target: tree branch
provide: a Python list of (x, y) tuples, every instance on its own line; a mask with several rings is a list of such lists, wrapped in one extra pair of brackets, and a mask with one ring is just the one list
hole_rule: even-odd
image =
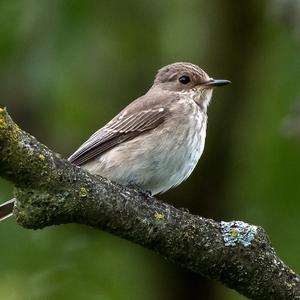
[(155, 251), (172, 261), (184, 267), (208, 278), (217, 280), (229, 287), (252, 299), (300, 299), (300, 277), (296, 274), (278, 258), (263, 229), (240, 221), (220, 222), (196, 216), (150, 197), (140, 191), (121, 186), (101, 177), (95, 176), (61, 158), (16, 125), (5, 110), (0, 109), (0, 175), (16, 184), (15, 195), (17, 201), (14, 211), (14, 216), (20, 225), (27, 228), (37, 229), (56, 224), (79, 223), (105, 230)]

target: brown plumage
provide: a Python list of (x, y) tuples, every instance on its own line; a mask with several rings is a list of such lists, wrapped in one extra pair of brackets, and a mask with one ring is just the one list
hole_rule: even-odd
[[(230, 83), (226, 80), (215, 80), (211, 78), (199, 67), (190, 63), (175, 63), (159, 69), (152, 86), (146, 94), (132, 102), (107, 124), (96, 132), (69, 157), (69, 161), (84, 168), (93, 174), (101, 175), (121, 184), (134, 184), (153, 194), (162, 193), (184, 181), (191, 174), (203, 152), (206, 134), (207, 108), (211, 100), (213, 87), (220, 86)], [(13, 199), (0, 206), (0, 220), (11, 215), (14, 203)]]

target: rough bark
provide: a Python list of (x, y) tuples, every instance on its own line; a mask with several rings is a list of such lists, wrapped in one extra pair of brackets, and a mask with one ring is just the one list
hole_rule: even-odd
[(262, 228), (239, 221), (220, 222), (196, 216), (155, 199), (136, 189), (130, 189), (119, 185), (99, 176), (94, 176), (63, 159), (40, 143), (33, 137), (19, 128), (11, 119), (6, 110), (0, 109), (0, 175), (16, 185), (15, 194), (17, 201), (14, 211), (15, 220), (24, 228), (40, 229), (48, 226), (69, 223), (79, 223), (105, 230), (155, 251), (172, 261), (207, 278), (218, 280), (227, 286), (252, 299), (300, 299), (300, 277), (296, 274), (278, 258), (265, 232)]

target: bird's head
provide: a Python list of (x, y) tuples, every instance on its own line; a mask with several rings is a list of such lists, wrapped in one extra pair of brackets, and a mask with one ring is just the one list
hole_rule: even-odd
[(211, 98), (213, 89), (216, 87), (227, 85), (231, 82), (227, 80), (217, 80), (210, 77), (206, 72), (196, 65), (190, 63), (178, 62), (165, 66), (159, 70), (155, 78), (153, 86), (165, 90), (172, 92), (184, 94), (188, 95), (188, 97), (193, 98), (198, 105), (206, 110)]

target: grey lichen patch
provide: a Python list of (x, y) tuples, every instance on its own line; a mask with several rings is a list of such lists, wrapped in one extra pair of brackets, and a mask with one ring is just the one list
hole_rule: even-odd
[(223, 239), (225, 246), (237, 246), (235, 245), (240, 244), (245, 247), (250, 246), (257, 233), (257, 226), (247, 224), (247, 223), (240, 221), (236, 221), (226, 222), (222, 221), (220, 227)]

